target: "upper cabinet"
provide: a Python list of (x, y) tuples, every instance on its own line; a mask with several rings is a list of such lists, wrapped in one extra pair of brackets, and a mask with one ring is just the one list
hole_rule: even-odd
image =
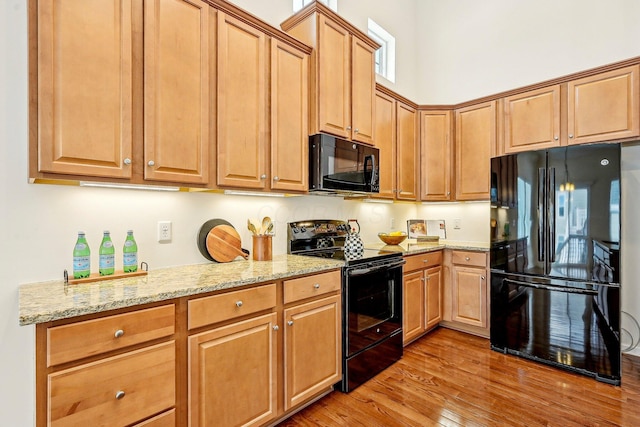
[(314, 2), (281, 24), (285, 31), (314, 48), (311, 62), (313, 66), (310, 73), (310, 106), (309, 135), (321, 132), (332, 134), (342, 138), (370, 144), (374, 144), (375, 89), (374, 54), (380, 45), (321, 3)]
[(417, 200), (418, 196), (419, 168), (419, 144), (417, 128), (417, 110), (411, 106), (401, 102), (397, 102), (396, 106), (397, 132), (396, 136), (397, 142), (397, 189), (396, 198), (402, 200)]
[(568, 124), (567, 128), (568, 144), (576, 144), (640, 136), (640, 65), (634, 65), (628, 67), (568, 82), (568, 91), (567, 114)]
[(453, 155), (452, 142), (453, 129), (452, 112), (447, 110), (441, 111), (420, 111), (420, 156), (421, 184), (420, 199), (426, 201), (447, 201), (452, 200), (451, 188)]
[(376, 102), (375, 107), (376, 117), (375, 124), (376, 146), (380, 152), (379, 167), (380, 175), (380, 188), (379, 193), (375, 196), (381, 198), (394, 199), (396, 190), (396, 173), (397, 169), (396, 162), (397, 157), (396, 144), (396, 102), (394, 98), (387, 94), (380, 91), (376, 91)]
[(501, 100), (503, 107), (501, 114), (504, 125), (503, 137), (504, 141), (503, 150), (498, 149), (497, 155), (577, 144), (615, 140), (640, 136), (640, 86), (639, 81), (640, 65), (633, 65), (622, 68), (506, 97)]
[(496, 101), (491, 101), (455, 110), (455, 117), (456, 143), (455, 147), (456, 159), (455, 178), (456, 184), (456, 200), (489, 200), (490, 194), (490, 168), (491, 148), (496, 142)]
[[(131, 3), (125, 0), (116, 1), (110, 0), (88, 2), (80, 0), (70, 1), (58, 1), (37, 2), (37, 88), (37, 110), (37, 164), (32, 166), (31, 171), (56, 173), (118, 178), (130, 178), (132, 174), (133, 131), (132, 126), (133, 105), (132, 92), (134, 68), (133, 36), (134, 32), (134, 16)], [(32, 136), (35, 129), (31, 126)]]

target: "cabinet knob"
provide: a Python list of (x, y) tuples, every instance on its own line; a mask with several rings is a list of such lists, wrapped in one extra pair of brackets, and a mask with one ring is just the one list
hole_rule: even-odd
[(485, 280), (485, 276), (481, 276), (481, 280), (485, 281), (483, 280)]
[(274, 176), (273, 179), (275, 181), (279, 181), (279, 177), (278, 176)]
[(290, 320), (286, 323), (290, 326), (292, 326), (294, 322), (292, 321), (294, 320)]
[(559, 137), (558, 136), (554, 136), (554, 140), (557, 140), (555, 141), (559, 140)]
[(315, 285), (313, 286), (315, 289), (319, 289), (320, 288), (320, 284), (319, 283), (315, 283), (317, 284), (313, 284)]
[(572, 134), (567, 135), (570, 137), (568, 138), (572, 138), (575, 136)]
[(356, 133), (360, 132), (359, 131), (359, 129), (357, 128), (353, 131)]
[(428, 263), (429, 262), (428, 259), (424, 259), (423, 262), (424, 263)]
[(468, 257), (465, 257), (466, 262), (467, 261), (470, 261), (470, 257), (466, 256)]
[(125, 158), (123, 161), (124, 164), (126, 165), (130, 165), (132, 162), (130, 158)]
[(238, 307), (242, 307), (243, 303), (240, 299), (239, 301), (236, 302), (236, 306)]
[(123, 336), (124, 335), (124, 331), (121, 329), (120, 329), (116, 331), (114, 335), (115, 338), (119, 338)]
[(264, 180), (265, 178), (266, 180), (267, 176), (266, 174), (262, 174), (260, 177), (260, 179)]
[(117, 400), (121, 400), (125, 396), (125, 392), (121, 390), (120, 390), (116, 392), (115, 397)]
[(451, 194), (450, 191), (447, 191), (446, 195), (449, 196)]
[(351, 130), (351, 126), (347, 126), (346, 129), (347, 130)]
[(274, 325), (273, 328), (274, 331), (278, 331), (279, 330), (279, 326), (278, 325)]
[(148, 162), (148, 166), (150, 166), (150, 167), (155, 165), (155, 162), (153, 160), (149, 160)]

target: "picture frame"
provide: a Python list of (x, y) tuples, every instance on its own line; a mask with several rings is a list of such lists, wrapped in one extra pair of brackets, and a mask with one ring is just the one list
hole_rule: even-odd
[(423, 237), (427, 235), (427, 229), (425, 220), (421, 219), (411, 219), (407, 221), (407, 230), (408, 238), (412, 238), (416, 239), (420, 237)]
[(436, 236), (442, 239), (446, 239), (446, 229), (445, 220), (427, 220), (426, 223), (427, 236)]

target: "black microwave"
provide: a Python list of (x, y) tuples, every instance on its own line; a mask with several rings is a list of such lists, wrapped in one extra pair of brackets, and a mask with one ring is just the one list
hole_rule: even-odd
[(340, 139), (336, 137), (324, 134), (318, 134), (309, 137), (309, 192), (342, 193), (379, 193), (379, 149), (368, 145)]

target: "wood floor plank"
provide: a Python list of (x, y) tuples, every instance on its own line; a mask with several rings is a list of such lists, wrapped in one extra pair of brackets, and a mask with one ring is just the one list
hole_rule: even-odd
[(281, 427), (334, 426), (392, 427), (435, 426), (457, 427), (461, 426), (584, 427), (640, 426), (640, 358), (623, 355), (622, 385), (618, 387), (598, 382), (594, 379), (491, 350), (487, 339), (443, 328), (439, 328), (406, 348), (402, 359), (349, 394), (334, 392), (280, 424)]

